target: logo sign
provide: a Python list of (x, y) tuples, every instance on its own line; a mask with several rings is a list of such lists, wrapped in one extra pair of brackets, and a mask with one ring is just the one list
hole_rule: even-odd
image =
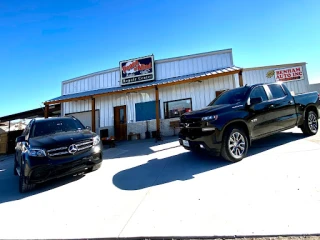
[(298, 67), (294, 67), (283, 69), (279, 69), (274, 71), (275, 80), (278, 81), (287, 81), (298, 80), (302, 80), (304, 79), (303, 70), (302, 66), (296, 66)]
[(154, 63), (154, 56), (153, 55), (140, 58), (123, 61), (120, 62), (120, 75), (121, 85), (126, 85), (155, 80)]
[(75, 154), (78, 150), (77, 146), (74, 144), (73, 144), (69, 146), (68, 151), (70, 154)]

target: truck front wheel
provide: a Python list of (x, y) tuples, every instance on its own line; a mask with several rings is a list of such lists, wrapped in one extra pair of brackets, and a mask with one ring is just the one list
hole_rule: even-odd
[(305, 118), (304, 122), (301, 127), (302, 132), (306, 135), (309, 136), (317, 134), (318, 130), (318, 118), (317, 114), (313, 111), (308, 111), (306, 114), (306, 118)]
[(221, 153), (221, 154), (223, 158), (231, 162), (237, 162), (242, 160), (247, 154), (249, 144), (248, 142), (248, 138), (245, 132), (240, 128), (230, 128), (225, 131), (223, 137)]

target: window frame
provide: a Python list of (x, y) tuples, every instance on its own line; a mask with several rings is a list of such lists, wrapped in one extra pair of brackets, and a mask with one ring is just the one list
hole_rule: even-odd
[[(267, 87), (270, 94), (270, 101), (282, 99), (286, 98), (288, 95), (287, 93), (281, 84), (273, 83), (272, 84), (268, 84)], [(284, 94), (284, 96), (283, 97), (275, 98), (272, 93), (270, 86), (273, 86), (271, 85), (275, 85), (280, 87)]]
[[(168, 116), (166, 113), (166, 109), (168, 109), (169, 103), (174, 102), (186, 100), (190, 100), (190, 108), (191, 112), (193, 108), (192, 105), (192, 98), (190, 97), (191, 98), (186, 98), (174, 100), (167, 101), (163, 102), (164, 118), (165, 119), (179, 118), (181, 116), (175, 117), (170, 117), (169, 114), (169, 110), (168, 112)], [(167, 103), (167, 108), (166, 106)]]
[(252, 97), (251, 96), (252, 92), (256, 89), (261, 87), (264, 91), (267, 98), (265, 98), (267, 99), (262, 101), (262, 102), (266, 102), (272, 99), (270, 98), (272, 95), (271, 96), (269, 95), (267, 90), (264, 85), (259, 85), (261, 86), (257, 86), (252, 89), (249, 96), (250, 101)]

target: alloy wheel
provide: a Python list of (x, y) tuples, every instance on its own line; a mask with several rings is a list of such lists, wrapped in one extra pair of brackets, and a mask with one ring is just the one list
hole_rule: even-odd
[(308, 117), (308, 124), (309, 128), (312, 133), (316, 133), (318, 129), (318, 124), (317, 117), (314, 112), (309, 112)]
[(246, 144), (244, 136), (240, 133), (239, 132), (235, 132), (230, 135), (228, 143), (228, 148), (230, 153), (233, 157), (237, 159), (241, 158), (244, 153), (246, 148)]

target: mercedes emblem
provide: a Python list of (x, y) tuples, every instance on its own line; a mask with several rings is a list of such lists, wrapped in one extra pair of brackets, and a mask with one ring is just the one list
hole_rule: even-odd
[(73, 144), (69, 146), (68, 151), (70, 154), (75, 154), (78, 150), (77, 146), (74, 144)]

